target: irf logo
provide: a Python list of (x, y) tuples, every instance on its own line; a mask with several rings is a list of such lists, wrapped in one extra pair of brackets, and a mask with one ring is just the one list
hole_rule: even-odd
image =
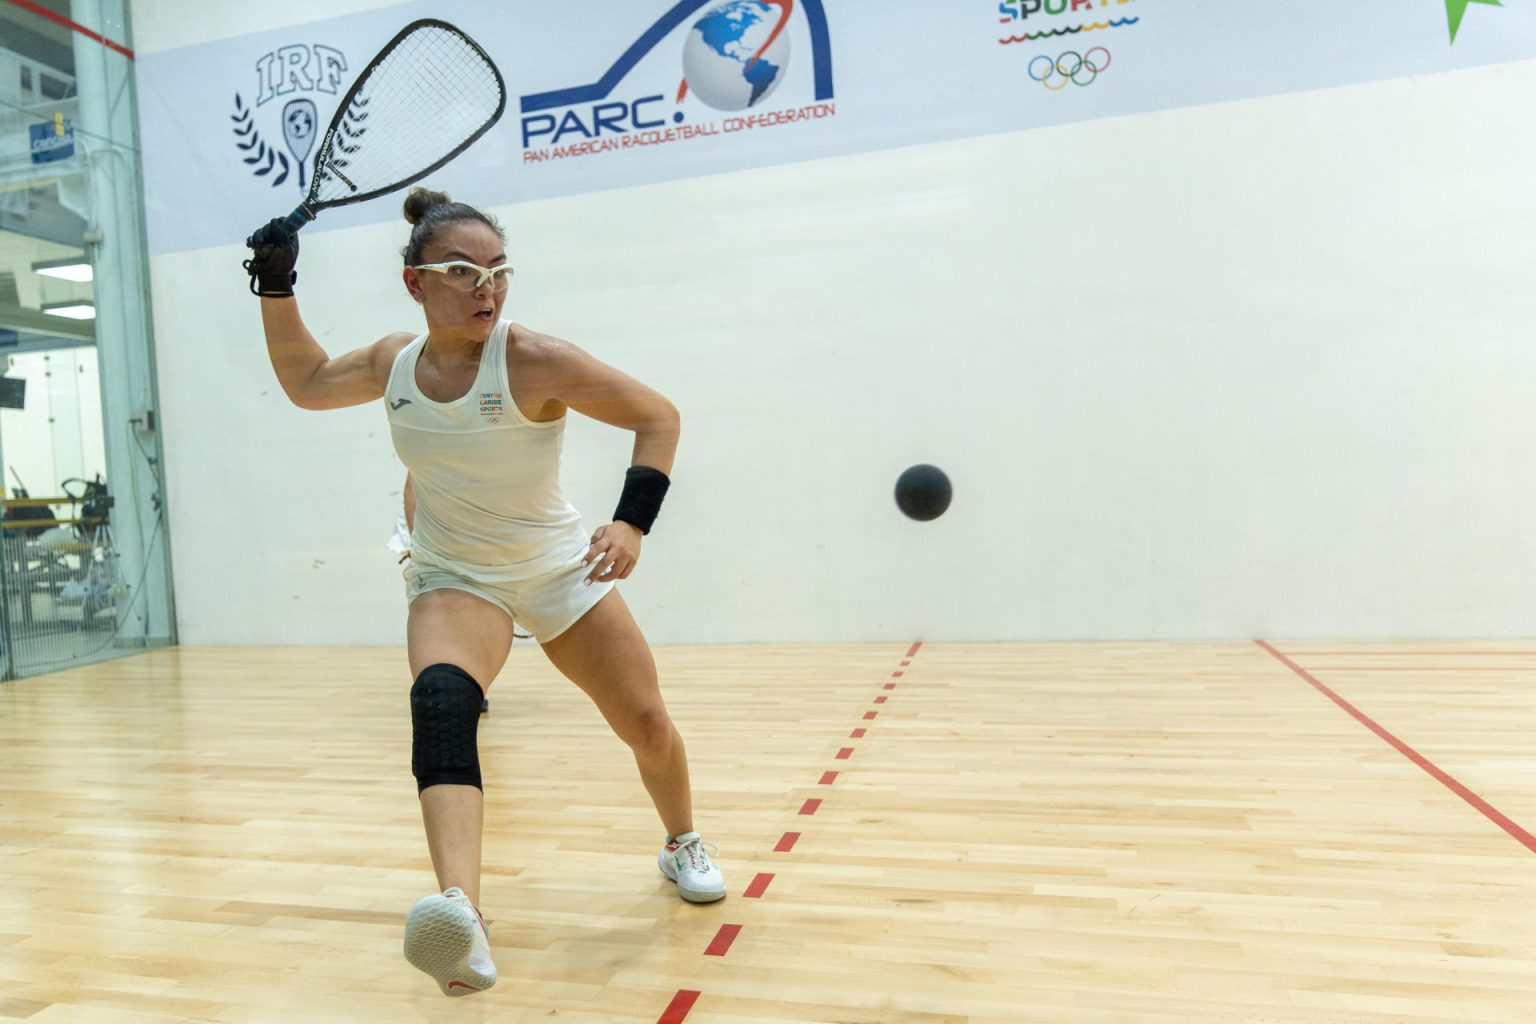
[(336, 95), (348, 66), (342, 52), (327, 45), (286, 45), (260, 58), (255, 64), (258, 79), (257, 108), (271, 100), (298, 91), (316, 91), (332, 95)]
[[(297, 170), (297, 184), (301, 194), (308, 189), (308, 159), (314, 147), (320, 124), (320, 109), (309, 95), (336, 96), (341, 90), (348, 67), (343, 51), (321, 44), (284, 45), (260, 57), (255, 63), (256, 90), (254, 103), (248, 104), (241, 92), (236, 91), (234, 112), (231, 116), (237, 151), (253, 176), (267, 179), (273, 188), (288, 181), (293, 170)], [(271, 101), (291, 96), (283, 105), (274, 125), (270, 114), (266, 118), (269, 135), (280, 135), (288, 152), (282, 152), (275, 143), (268, 143), (258, 123), (257, 111)]]

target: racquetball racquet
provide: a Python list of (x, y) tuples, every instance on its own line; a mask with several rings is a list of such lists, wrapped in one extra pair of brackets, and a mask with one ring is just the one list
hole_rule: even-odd
[(310, 190), (301, 204), (281, 222), (284, 228), (294, 234), (324, 209), (365, 201), (403, 188), (445, 165), (469, 147), (498, 121), (506, 106), (506, 85), (496, 65), (478, 44), (455, 26), (436, 19), (421, 19), (405, 27), (367, 64), (340, 102), (317, 152)]

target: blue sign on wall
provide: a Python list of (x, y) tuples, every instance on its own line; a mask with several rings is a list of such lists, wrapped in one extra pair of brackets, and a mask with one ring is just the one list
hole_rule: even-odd
[(31, 158), (33, 164), (42, 164), (67, 159), (75, 155), (73, 123), (69, 120), (36, 123), (29, 127)]

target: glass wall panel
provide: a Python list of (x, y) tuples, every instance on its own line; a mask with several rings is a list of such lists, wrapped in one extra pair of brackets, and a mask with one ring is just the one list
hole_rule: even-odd
[(146, 303), (142, 200), (132, 86), (131, 44), (122, 0), (38, 0), (28, 6), (0, 3), (0, 370), (0, 466), (4, 489), (4, 517), (0, 535), (0, 665), (6, 678), (37, 674), (174, 641), (151, 341)]

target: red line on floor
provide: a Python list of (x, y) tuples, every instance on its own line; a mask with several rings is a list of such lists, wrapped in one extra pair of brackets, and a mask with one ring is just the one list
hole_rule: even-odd
[(867, 733), (867, 729), (862, 727), (853, 730), (850, 734), (850, 738), (863, 738)]
[(682, 1024), (695, 1003), (701, 995), (700, 991), (686, 990), (679, 990), (671, 1002), (658, 1020), (657, 1024)]
[(874, 698), (874, 704), (885, 704), (888, 700), (888, 696), (878, 696)]
[(864, 713), (863, 720), (869, 721), (877, 719), (878, 712), (872, 711)]
[(704, 955), (709, 956), (725, 956), (734, 941), (741, 931), (743, 926), (735, 924), (723, 924), (707, 948)]
[(1356, 665), (1313, 665), (1315, 670), (1386, 673), (1429, 672), (1449, 672), (1464, 673), (1487, 672), (1529, 672), (1536, 671), (1536, 665), (1490, 666), (1486, 665), (1432, 666), (1376, 665), (1372, 666)]
[[(702, 993), (694, 990), (679, 990), (658, 1021), (658, 1024), (682, 1024)], [(704, 954), (724, 957), (742, 929), (741, 925), (728, 924), (722, 926)], [(763, 896), (775, 876), (771, 873), (757, 873), (743, 895), (755, 899)], [(774, 848), (774, 852), (790, 852), (801, 837), (801, 833), (785, 831)], [(801, 815), (812, 815), (820, 808), (821, 799), (806, 799), (800, 811)], [(923, 645), (920, 641), (912, 644), (901, 664), (903, 668), (907, 667)], [(820, 785), (832, 785), (840, 772), (824, 771), (819, 781)], [(844, 746), (835, 757), (845, 760), (852, 756), (853, 748)], [(863, 727), (852, 731), (852, 738), (864, 737), (866, 731)], [(19, 5), (30, 6), (29, 0), (10, 0)], [(865, 720), (875, 719), (877, 713), (872, 711), (865, 714)], [(883, 688), (888, 691), (895, 688), (895, 683), (887, 683)], [(880, 705), (886, 701), (886, 697), (877, 697), (875, 702)], [(900, 678), (902, 673), (898, 671), (892, 673), (893, 678)]]
[(1456, 794), (1532, 852), (1536, 854), (1536, 837), (1507, 817), (1465, 786), (1380, 725), (1268, 643), (1258, 639), (1258, 645), (1423, 770)]
[(1484, 650), (1480, 651), (1434, 650), (1405, 650), (1383, 651), (1348, 650), (1334, 650), (1332, 651), (1297, 651), (1295, 656), (1308, 658), (1319, 657), (1448, 657), (1464, 656), (1469, 657), (1536, 657), (1536, 651), (1521, 651), (1517, 650), (1503, 651)]
[(68, 18), (29, 0), (8, 0), (14, 5), (87, 37), (129, 58), (134, 60), (134, 51)]

